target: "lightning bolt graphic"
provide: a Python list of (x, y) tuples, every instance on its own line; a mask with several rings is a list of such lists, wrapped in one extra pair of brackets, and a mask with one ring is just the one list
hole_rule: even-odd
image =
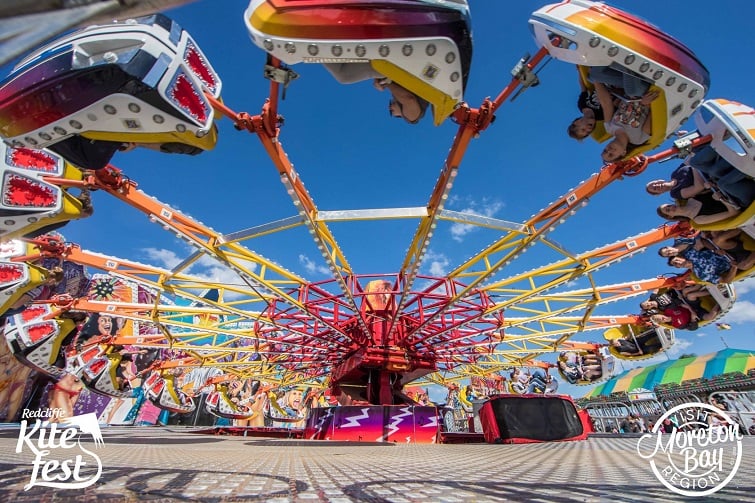
[(423, 427), (430, 428), (437, 428), (438, 424), (438, 419), (439, 419), (437, 415), (428, 418), (428, 423)]
[(369, 419), (369, 415), (368, 411), (371, 409), (368, 407), (361, 409), (362, 413), (361, 415), (345, 418), (347, 422), (346, 424), (342, 424), (341, 427), (344, 428), (348, 427), (361, 426), (359, 419)]
[[(413, 416), (413, 411), (411, 411), (412, 407), (408, 406), (400, 409), (403, 413), (393, 417), (391, 423), (387, 426), (388, 432), (384, 435), (375, 440), (378, 441), (384, 441), (391, 435), (399, 430), (399, 425), (405, 417), (409, 417)], [(406, 440), (409, 442), (409, 439)]]
[(314, 439), (318, 437), (327, 421), (326, 420), (330, 418), (334, 415), (335, 408), (328, 408), (326, 414), (325, 414), (319, 418), (317, 423), (315, 426), (315, 430), (309, 439)]

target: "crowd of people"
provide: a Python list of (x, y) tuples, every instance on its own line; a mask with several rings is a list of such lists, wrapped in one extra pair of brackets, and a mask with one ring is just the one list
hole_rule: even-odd
[[(715, 224), (716, 230), (701, 230), (691, 236), (676, 239), (672, 245), (663, 247), (659, 252), (669, 265), (692, 273), (694, 282), (715, 284), (732, 282), (755, 267), (755, 239), (732, 223), (727, 229), (727, 222), (731, 222), (755, 202), (755, 180), (732, 165), (708, 143), (696, 148), (671, 175), (669, 180), (652, 180), (645, 188), (650, 195), (669, 194), (674, 201), (658, 206), (658, 215), (667, 220), (689, 222), (693, 227)], [(612, 137), (603, 149), (602, 158), (607, 163), (625, 159), (632, 150), (648, 141), (652, 132), (651, 103), (660, 96), (652, 87), (652, 83), (627, 70), (616, 67), (589, 67), (588, 72), (580, 74), (580, 93), (576, 102), (581, 115), (572, 121), (567, 130), (570, 137), (580, 140), (594, 133), (599, 122)], [(681, 288), (654, 295), (641, 305), (643, 318), (655, 324), (669, 325), (679, 329), (695, 330), (700, 323), (712, 320), (721, 315), (721, 307), (712, 299), (704, 286), (697, 284), (687, 284)], [(614, 341), (613, 345), (623, 354), (634, 355), (643, 353), (635, 341)]]
[[(743, 434), (755, 435), (755, 406), (751, 396), (745, 393), (729, 392), (730, 393), (716, 392), (707, 396), (707, 403), (722, 412), (718, 413), (708, 408), (700, 406), (695, 414), (685, 413), (683, 417), (674, 414), (665, 416), (660, 409), (649, 415), (632, 412), (623, 417), (605, 417), (598, 415), (591, 418), (594, 431), (602, 433), (625, 434), (641, 434), (651, 432), (655, 430), (664, 433), (671, 433), (675, 431), (683, 431), (734, 426)], [(651, 419), (658, 416), (664, 417), (656, 422)], [(692, 409), (693, 402), (689, 405)]]
[[(509, 372), (508, 376), (497, 373), (491, 374), (488, 378), (472, 377), (468, 385), (462, 387), (453, 381), (447, 385), (448, 393), (446, 400), (446, 404), (451, 407), (465, 410), (470, 413), (472, 409), (472, 402), (486, 399), (492, 396), (503, 394), (555, 394), (559, 386), (559, 381), (546, 370), (539, 368), (524, 370), (516, 366)], [(419, 399), (415, 399), (418, 403), (423, 404)]]
[(750, 270), (755, 264), (755, 251), (746, 250), (751, 247), (755, 250), (755, 240), (739, 229), (723, 231), (706, 231), (698, 232), (691, 236), (676, 238), (671, 245), (662, 246), (658, 251), (660, 256), (667, 259), (668, 264), (686, 270), (678, 276), (678, 286), (663, 288), (650, 294), (648, 298), (640, 303), (640, 315), (648, 324), (668, 326), (682, 330), (697, 330), (700, 325), (714, 320), (723, 314), (724, 308), (711, 293), (711, 288), (719, 288), (715, 285), (730, 283), (741, 270)]
[(716, 152), (712, 146), (704, 145), (691, 153), (680, 166), (672, 172), (669, 180), (653, 180), (646, 185), (647, 192), (652, 195), (669, 194), (673, 201), (659, 205), (657, 214), (667, 220), (689, 222), (692, 227), (712, 227), (716, 229), (702, 230), (689, 237), (677, 238), (671, 246), (664, 246), (659, 252), (661, 256), (667, 259), (670, 266), (691, 271), (698, 281), (715, 284), (733, 282), (738, 276), (755, 268), (755, 239), (737, 226), (736, 218), (755, 202), (755, 180), (737, 169)]

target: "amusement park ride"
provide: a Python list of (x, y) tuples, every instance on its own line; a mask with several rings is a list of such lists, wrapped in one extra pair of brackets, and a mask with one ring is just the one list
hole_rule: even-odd
[[(473, 49), (467, 1), (252, 0), (243, 16), (253, 43), (268, 55), (265, 72), (270, 92), (259, 114), (239, 112), (221, 99), (222, 82), (198, 43), (175, 22), (161, 14), (90, 27), (62, 36), (23, 59), (0, 86), (0, 125), (2, 168), (0, 299), (6, 322), (5, 337), (14, 354), (24, 363), (55, 378), (73, 372), (93, 391), (115, 397), (131, 396), (118, 369), (127, 354), (147, 350), (153, 358), (139, 370), (145, 395), (162, 409), (190, 412), (200, 388), (213, 387), (205, 406), (215, 414), (234, 419), (251, 418), (255, 413), (229, 397), (238, 380), (255, 382), (255, 394), (298, 385), (327, 391), (333, 403), (382, 407), (410, 404), (405, 387), (432, 383), (445, 386), (471, 378), (488, 378), (517, 367), (554, 368), (568, 379), (563, 367), (535, 360), (546, 353), (560, 352), (565, 365), (597, 357), (598, 372), (568, 381), (584, 385), (610, 376), (614, 358), (644, 358), (668, 349), (675, 339), (673, 325), (653, 323), (644, 315), (594, 315), (598, 306), (659, 291), (666, 292), (701, 281), (691, 273), (603, 285), (592, 274), (672, 238), (694, 236), (701, 228), (693, 222), (675, 222), (584, 252), (574, 254), (547, 236), (613, 181), (640, 174), (652, 163), (686, 156), (710, 146), (731, 169), (750, 179), (755, 175), (755, 112), (750, 107), (725, 99), (705, 99), (710, 82), (706, 68), (688, 48), (644, 20), (604, 4), (582, 0), (548, 5), (534, 12), (529, 20), (539, 51), (515, 65), (510, 83), (495, 97), (475, 107), (463, 101)], [(659, 96), (651, 105), (652, 127), (649, 141), (630, 150), (623, 159), (607, 165), (524, 222), (510, 223), (447, 210), (445, 206), (470, 141), (486, 131), (504, 102), (538, 82), (537, 71), (550, 58), (576, 65), (584, 77), (597, 65), (645, 79)], [(329, 212), (320, 211), (284, 150), (280, 96), (297, 77), (292, 67), (300, 63), (364, 65), (431, 104), (434, 124), (451, 121), (459, 127), (435, 186), (423, 208)], [(212, 156), (221, 116), (260, 139), (298, 213), (295, 217), (224, 235), (137, 189), (137, 183), (109, 162), (116, 152), (143, 147), (170, 153)], [(106, 193), (134, 208), (196, 250), (169, 270), (90, 251), (64, 240), (56, 229), (91, 214), (91, 191)], [(382, 218), (418, 218), (419, 224), (397, 273), (363, 274), (352, 269), (328, 224), (340, 220), (378, 220)], [(492, 227), (499, 237), (442, 277), (430, 277), (420, 271), (436, 227), (442, 220)], [(309, 231), (332, 277), (311, 282), (247, 247), (254, 238), (302, 226)], [(525, 272), (508, 274), (506, 270), (533, 246), (546, 247), (562, 258)], [(210, 280), (189, 271), (203, 257), (213, 258), (238, 276), (234, 284)], [(699, 322), (708, 323), (725, 313), (736, 299), (731, 285), (704, 283), (717, 314)], [(704, 227), (709, 230), (741, 229), (755, 239), (753, 204), (732, 219)], [(637, 340), (642, 336), (656, 337), (655, 349), (627, 356), (611, 344), (613, 339)], [(213, 369), (214, 376), (194, 390), (175, 384), (176, 374), (195, 368)], [(670, 147), (650, 154), (693, 116), (697, 130), (676, 139)], [(86, 331), (88, 322), (105, 317), (118, 321), (118, 331)], [(573, 335), (596, 330), (605, 332), (605, 343), (572, 342)], [(592, 136), (603, 142), (609, 137), (599, 123)], [(577, 279), (587, 280), (588, 288), (570, 289)], [(53, 278), (55, 267), (62, 269), (63, 280)], [(90, 278), (82, 266), (99, 272)]]

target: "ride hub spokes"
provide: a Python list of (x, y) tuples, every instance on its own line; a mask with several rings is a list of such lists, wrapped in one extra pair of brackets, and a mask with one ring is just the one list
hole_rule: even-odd
[[(455, 329), (467, 320), (479, 317), (491, 302), (485, 295), (474, 295), (437, 317), (436, 321), (418, 334), (413, 332), (429, 317), (435, 317), (460, 285), (447, 279), (418, 276), (424, 289), (410, 292), (410, 299), (401, 312), (397, 312), (398, 277), (354, 278), (355, 290), (352, 294), (356, 300), (368, 331), (362, 334), (362, 324), (356, 323), (356, 313), (349, 313), (346, 305), (336, 297), (327, 303), (323, 292), (329, 289), (328, 282), (318, 284), (318, 289), (308, 289), (300, 299), (308, 311), (327, 314), (353, 342), (350, 348), (333, 349), (330, 359), (332, 363), (331, 384), (337, 396), (342, 395), (346, 402), (352, 401), (387, 405), (404, 402), (400, 391), (407, 383), (438, 370), (438, 365), (451, 360), (448, 356), (440, 356), (435, 350), (469, 343), (469, 338), (475, 337), (481, 345), (490, 346), (501, 323), (502, 319), (492, 317), (479, 323), (486, 323), (488, 335), (484, 331)], [(287, 310), (269, 315), (280, 325), (286, 325)], [(325, 342), (334, 333), (324, 330), (317, 338)], [(466, 360), (457, 356), (459, 363)], [(363, 288), (360, 284), (360, 278), (365, 283)], [(461, 348), (459, 356), (466, 352)]]

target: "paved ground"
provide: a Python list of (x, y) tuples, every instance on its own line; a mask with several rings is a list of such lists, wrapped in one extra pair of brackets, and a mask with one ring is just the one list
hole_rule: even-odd
[[(289, 439), (196, 435), (179, 428), (104, 428), (104, 446), (96, 449), (91, 444), (83, 444), (101, 458), (104, 471), (96, 484), (85, 489), (34, 487), (24, 491), (31, 477), (33, 456), (28, 448), (15, 454), (19, 430), (0, 430), (0, 502), (52, 501), (188, 501), (357, 502), (498, 502), (521, 501), (551, 502), (680, 501), (685, 499), (669, 491), (654, 476), (648, 464), (636, 454), (637, 438), (594, 438), (581, 442), (509, 445), (468, 444), (420, 445), (326, 442), (312, 442)], [(694, 498), (689, 501), (755, 501), (755, 438), (746, 437), (743, 441), (743, 457), (737, 474), (722, 490), (707, 498)]]

